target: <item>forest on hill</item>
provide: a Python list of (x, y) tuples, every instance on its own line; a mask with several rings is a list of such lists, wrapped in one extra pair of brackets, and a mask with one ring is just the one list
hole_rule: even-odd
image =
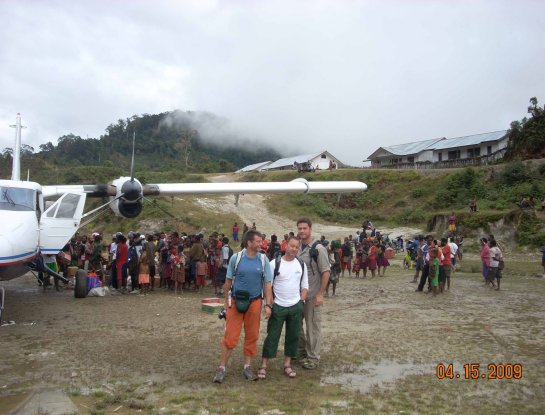
[(536, 97), (530, 98), (530, 105), (527, 110), (531, 117), (525, 117), (519, 121), (513, 121), (508, 132), (509, 138), (509, 144), (505, 156), (505, 160), (509, 161), (516, 160), (525, 160), (530, 159), (545, 158), (545, 106), (541, 108)]
[[(207, 112), (186, 112), (177, 110), (154, 115), (146, 114), (119, 120), (106, 127), (105, 132), (100, 138), (83, 138), (70, 133), (58, 138), (57, 143), (48, 142), (39, 146), (38, 152), (27, 145), (23, 145), (21, 161), (23, 174), (30, 169), (31, 179), (42, 184), (65, 183), (82, 183), (105, 176), (110, 180), (120, 175), (129, 173), (132, 150), (133, 133), (135, 137), (135, 149), (136, 169), (142, 172), (171, 172), (166, 175), (173, 179), (180, 180), (180, 176), (195, 172), (206, 173), (233, 171), (241, 167), (262, 161), (278, 159), (282, 157), (277, 150), (251, 139), (239, 136), (229, 128), (227, 121)], [(0, 177), (9, 178), (11, 171), (11, 161), (12, 149), (8, 148), (2, 151), (0, 167)]]

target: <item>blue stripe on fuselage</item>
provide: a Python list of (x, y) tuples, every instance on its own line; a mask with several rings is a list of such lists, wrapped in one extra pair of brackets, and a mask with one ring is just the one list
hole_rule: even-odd
[(19, 259), (25, 257), (31, 256), (36, 254), (37, 253), (32, 251), (26, 253), (10, 256), (0, 257), (0, 261), (13, 260)]

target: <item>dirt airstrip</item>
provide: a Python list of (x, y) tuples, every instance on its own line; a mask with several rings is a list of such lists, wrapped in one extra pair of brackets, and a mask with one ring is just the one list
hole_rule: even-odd
[[(0, 413), (10, 413), (34, 393), (62, 392), (72, 400), (79, 413), (137, 413), (168, 414), (265, 413), (270, 414), (293, 413), (323, 414), (336, 413), (476, 413), (483, 414), (542, 413), (545, 402), (545, 382), (543, 348), (545, 344), (545, 279), (535, 276), (540, 270), (535, 256), (510, 259), (500, 292), (483, 288), (480, 275), (474, 272), (478, 264), (475, 256), (462, 262), (462, 272), (454, 273), (452, 290), (435, 298), (428, 294), (414, 293), (415, 285), (410, 283), (412, 271), (402, 270), (398, 258), (383, 278), (365, 279), (341, 278), (337, 296), (327, 298), (324, 308), (322, 365), (319, 370), (310, 372), (298, 367), (296, 380), (287, 379), (280, 371), (281, 359), (274, 360), (267, 381), (247, 383), (239, 373), (242, 361), (240, 347), (235, 350), (224, 385), (215, 385), (210, 382), (217, 364), (224, 324), (216, 316), (200, 311), (200, 299), (212, 293), (199, 294), (191, 292), (176, 296), (170, 291), (158, 290), (147, 296), (135, 294), (75, 299), (71, 290), (43, 293), (31, 275), (3, 283), (7, 296), (5, 318), (16, 324), (0, 327)], [(488, 364), (506, 364), (522, 365), (522, 379), (488, 379)], [(439, 363), (453, 364), (454, 378), (437, 379), (436, 368)], [(479, 378), (465, 379), (464, 364), (479, 363)], [(35, 413), (52, 413), (43, 408)]]

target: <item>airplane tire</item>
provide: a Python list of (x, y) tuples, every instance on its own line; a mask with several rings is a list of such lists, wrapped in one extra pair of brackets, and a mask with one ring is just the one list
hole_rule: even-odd
[(87, 293), (86, 290), (86, 280), (87, 274), (85, 270), (79, 269), (77, 270), (75, 277), (75, 283), (74, 292), (75, 298), (85, 298)]

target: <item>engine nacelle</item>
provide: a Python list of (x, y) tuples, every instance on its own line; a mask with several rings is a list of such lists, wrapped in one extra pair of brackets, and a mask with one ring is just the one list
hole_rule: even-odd
[(109, 187), (110, 199), (113, 203), (109, 204), (116, 215), (131, 218), (137, 217), (141, 212), (143, 208), (143, 192), (141, 183), (136, 179), (131, 180), (131, 177), (120, 177), (112, 182)]
[(143, 205), (141, 201), (133, 202), (129, 203), (122, 200), (117, 200), (117, 207), (119, 214), (127, 218), (133, 218), (138, 216), (141, 212), (143, 208)]

